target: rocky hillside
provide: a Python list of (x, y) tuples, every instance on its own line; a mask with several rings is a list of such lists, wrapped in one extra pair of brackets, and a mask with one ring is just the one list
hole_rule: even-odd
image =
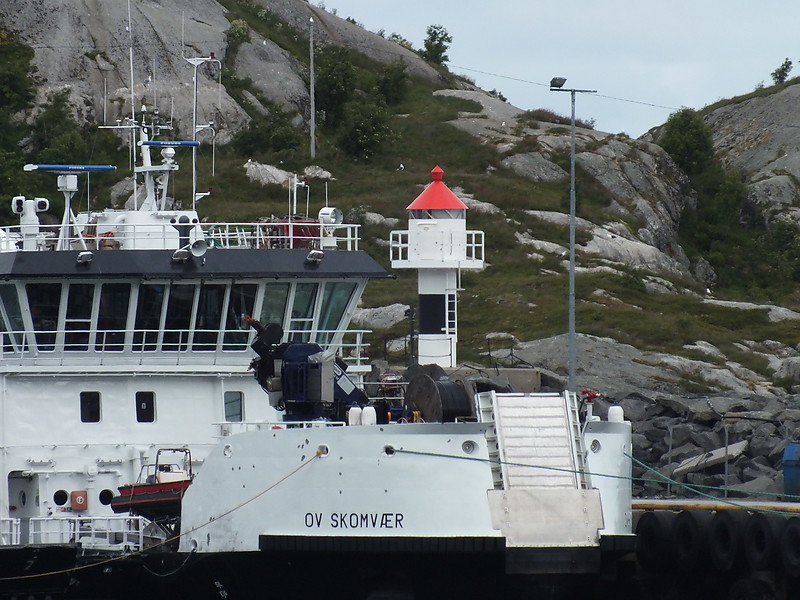
[(790, 85), (773, 94), (757, 95), (727, 104), (708, 113), (704, 119), (714, 130), (714, 143), (718, 153), (726, 165), (742, 172), (748, 181), (749, 201), (767, 220), (787, 219), (800, 224), (800, 185), (800, 139), (798, 135), (797, 108), (800, 97), (800, 85)]
[[(220, 63), (226, 62), (228, 44), (226, 33), (231, 27), (224, 5), (214, 0), (178, 0), (165, 3), (130, 2), (130, 22), (127, 3), (96, 0), (45, 0), (34, 2), (0, 3), (1, 25), (36, 50), (34, 63), (42, 80), (40, 98), (55, 90), (68, 89), (80, 120), (91, 123), (111, 123), (130, 114), (132, 96), (138, 111), (139, 103), (170, 97), (172, 115), (185, 127), (192, 122), (192, 85), (194, 68), (185, 58), (215, 56)], [(413, 52), (302, 0), (262, 0), (253, 2), (297, 31), (294, 38), (307, 39), (310, 18), (315, 20), (315, 40), (349, 47), (387, 64), (402, 58), (412, 75), (436, 81), (440, 74)], [(309, 96), (307, 57), (295, 57), (268, 38), (250, 30), (249, 39), (237, 50), (234, 70), (239, 77), (251, 79), (262, 96), (309, 120)], [(247, 114), (218, 83), (219, 67), (214, 63), (197, 68), (198, 96), (198, 123), (215, 122), (220, 143), (230, 139), (230, 135), (248, 121)], [(260, 102), (251, 94), (248, 101)], [(131, 62), (134, 82), (131, 89)]]
[[(568, 184), (569, 129), (557, 115), (522, 111), (424, 61), (418, 54), (303, 0), (253, 0), (247, 6), (264, 27), (250, 28), (232, 53), (228, 37), (233, 23), (224, 0), (179, 0), (163, 3), (133, 1), (128, 4), (95, 0), (24, 0), (0, 5), (0, 24), (34, 49), (40, 104), (50, 92), (66, 90), (79, 121), (89, 124), (112, 123), (130, 114), (131, 104), (167, 105), (179, 128), (190, 131), (193, 109), (191, 87), (195, 70), (187, 58), (214, 56), (214, 61), (197, 66), (197, 123), (214, 122), (218, 142), (224, 143), (274, 103), (292, 114), (295, 127), (307, 131), (310, 116), (308, 38), (310, 18), (317, 43), (342, 46), (388, 65), (402, 59), (410, 75), (436, 90), (430, 102), (452, 102), (463, 108), (447, 124), (464, 136), (450, 145), (468, 145), (470, 158), (459, 163), (454, 189), (470, 209), (471, 228), (491, 228), (496, 245), (489, 248), (487, 270), (467, 280), (459, 309), (462, 344), (483, 362), (527, 363), (541, 368), (550, 387), (563, 387), (567, 343), (559, 333), (565, 330), (566, 216), (563, 201)], [(578, 127), (576, 161), (579, 172), (578, 271), (578, 383), (624, 405), (635, 425), (638, 456), (668, 473), (684, 458), (720, 445), (727, 424), (735, 437), (751, 440), (735, 475), (742, 484), (761, 476), (760, 489), (771, 490), (779, 483), (780, 450), (793, 437), (800, 369), (800, 313), (786, 307), (715, 295), (715, 272), (701, 256), (690, 257), (678, 236), (683, 216), (698, 202), (690, 181), (650, 134), (639, 140)], [(800, 143), (795, 137), (798, 85), (789, 85), (708, 110), (703, 118), (712, 127), (717, 154), (726, 166), (741, 171), (757, 214), (767, 223), (783, 219), (799, 222)], [(406, 138), (381, 161), (361, 168), (402, 190), (392, 208), (379, 202), (389, 191), (370, 192), (376, 206), (345, 206), (363, 223), (373, 249), (385, 253), (382, 242), (408, 202), (427, 180), (431, 157), (407, 156), (409, 138), (428, 135), (428, 131), (405, 132)], [(406, 332), (405, 307), (414, 301), (412, 284), (399, 293), (385, 294), (399, 302), (391, 307), (369, 293), (358, 323), (375, 329), (388, 340)], [(282, 178), (280, 167), (242, 158), (237, 176), (269, 188), (265, 174)], [(232, 71), (234, 80), (251, 82), (242, 99), (220, 84), (220, 65)], [(330, 176), (352, 189), (363, 176), (342, 160)], [(395, 130), (408, 129), (417, 114), (392, 114)], [(720, 399), (709, 414), (706, 400), (690, 396), (700, 393)], [(396, 173), (398, 157), (411, 168)], [(719, 415), (739, 414), (735, 425)], [(330, 166), (309, 171), (314, 178)]]

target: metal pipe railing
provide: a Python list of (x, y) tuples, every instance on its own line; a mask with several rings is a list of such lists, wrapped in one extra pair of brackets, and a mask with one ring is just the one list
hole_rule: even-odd
[[(301, 248), (308, 247), (358, 250), (360, 224), (321, 224), (315, 221), (282, 220), (273, 222), (243, 223), (198, 223), (188, 226), (189, 241), (204, 239), (211, 247), (224, 249), (235, 248)], [(70, 231), (65, 232), (65, 247), (74, 250), (154, 249), (177, 249), (181, 243), (180, 233), (172, 223), (123, 223), (79, 223), (70, 227)], [(55, 250), (63, 225), (35, 225), (0, 227), (0, 252), (19, 251), (24, 247), (38, 251)]]

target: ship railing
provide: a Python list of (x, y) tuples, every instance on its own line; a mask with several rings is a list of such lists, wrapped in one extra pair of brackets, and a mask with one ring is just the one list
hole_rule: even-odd
[(0, 546), (16, 545), (20, 544), (20, 518), (0, 518)]
[(148, 522), (141, 517), (123, 516), (114, 516), (110, 517), (35, 517), (29, 519), (29, 538), (28, 543), (36, 545), (61, 545), (76, 544), (85, 549), (130, 551), (138, 551), (144, 548), (144, 526)]
[[(248, 352), (255, 335), (252, 330), (238, 329), (124, 329), (112, 330), (71, 329), (67, 330), (20, 330), (0, 333), (0, 352), (3, 364), (31, 364), (66, 365), (78, 362), (85, 363), (88, 357), (94, 359), (96, 364), (120, 364), (126, 356), (130, 364), (188, 365), (205, 364), (211, 365), (241, 362), (241, 353)], [(369, 371), (365, 338), (369, 330), (344, 330), (303, 329), (285, 331), (284, 341), (317, 343), (324, 349), (332, 349), (355, 372)]]
[(227, 437), (235, 434), (258, 431), (266, 431), (286, 429), (305, 429), (335, 427), (342, 427), (346, 425), (344, 422), (334, 421), (329, 421), (315, 420), (313, 421), (289, 421), (267, 422), (219, 422), (214, 424), (218, 430), (218, 437)]
[(323, 248), (350, 250), (359, 250), (359, 224), (320, 225), (318, 222), (282, 220), (259, 223), (200, 223), (206, 240), (211, 247), (226, 248)]
[[(42, 251), (61, 249), (80, 250), (95, 250), (176, 249), (182, 246), (182, 238), (174, 224), (167, 222), (126, 223), (122, 222), (113, 224), (91, 223), (77, 223), (62, 233), (62, 225), (20, 225), (0, 227), (0, 253), (21, 250)], [(237, 223), (187, 223), (185, 234), (191, 242), (204, 238), (210, 248), (228, 249), (283, 248), (309, 248), (359, 250), (359, 224), (321, 224), (317, 221), (287, 220), (273, 222)]]

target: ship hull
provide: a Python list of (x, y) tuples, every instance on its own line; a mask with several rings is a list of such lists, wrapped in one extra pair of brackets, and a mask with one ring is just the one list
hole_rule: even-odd
[(0, 584), (0, 597), (40, 597), (81, 599), (188, 598), (197, 599), (241, 598), (322, 599), (400, 598), (420, 600), (479, 596), (509, 599), (535, 598), (546, 591), (548, 598), (575, 598), (577, 593), (601, 589), (604, 583), (598, 574), (507, 574), (507, 554), (487, 543), (482, 549), (459, 550), (451, 543), (449, 551), (444, 547), (402, 551), (267, 551), (203, 554), (161, 552), (107, 561), (112, 557), (100, 555), (76, 559), (75, 548), (51, 548), (45, 554), (32, 549), (5, 551), (0, 555), (2, 574), (27, 572), (31, 575), (76, 567), (76, 571)]

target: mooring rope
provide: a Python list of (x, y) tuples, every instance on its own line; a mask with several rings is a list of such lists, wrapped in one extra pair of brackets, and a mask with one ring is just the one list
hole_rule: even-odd
[[(74, 566), (69, 568), (41, 573), (21, 575), (6, 577), (0, 577), (0, 582), (27, 580), (73, 573), (103, 566), (135, 556), (139, 556), (175, 541), (182, 537), (193, 533), (225, 517), (247, 505), (269, 492), (293, 476), (322, 455), (319, 449), (314, 455), (287, 474), (256, 494), (222, 513), (191, 529), (161, 541), (147, 548), (123, 554), (88, 564)], [(188, 561), (188, 557), (181, 566), (172, 573), (173, 574), (182, 568)]]

